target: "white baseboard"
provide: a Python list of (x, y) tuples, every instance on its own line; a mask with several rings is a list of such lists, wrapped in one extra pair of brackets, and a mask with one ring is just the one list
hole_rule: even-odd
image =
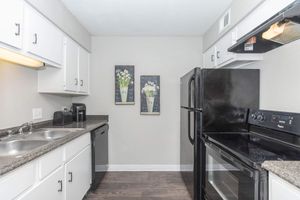
[[(99, 165), (96, 166), (96, 171), (102, 171), (107, 168), (108, 168), (108, 171), (181, 171), (180, 165), (109, 165), (108, 167)], [(188, 166), (183, 166), (183, 171), (191, 171), (191, 166), (190, 166), (186, 165)]]

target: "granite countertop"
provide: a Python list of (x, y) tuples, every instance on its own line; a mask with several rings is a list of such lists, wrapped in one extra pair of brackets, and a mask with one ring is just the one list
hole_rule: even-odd
[(262, 165), (263, 168), (273, 173), (292, 184), (299, 188), (300, 188), (300, 161), (265, 161)]
[(51, 122), (46, 122), (39, 125), (38, 124), (38, 128), (81, 128), (85, 130), (75, 132), (64, 137), (56, 140), (51, 141), (45, 145), (41, 146), (30, 151), (29, 152), (16, 157), (17, 156), (0, 157), (0, 176), (37, 158), (42, 155), (55, 149), (69, 142), (74, 139), (91, 131), (97, 128), (102, 126), (108, 122), (108, 116), (94, 115), (92, 116), (87, 116), (87, 120), (85, 122), (81, 122), (77, 123), (75, 122), (71, 124), (63, 126), (53, 126)]

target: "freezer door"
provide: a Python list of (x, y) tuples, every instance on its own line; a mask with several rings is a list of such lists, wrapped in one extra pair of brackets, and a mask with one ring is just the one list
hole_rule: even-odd
[(181, 91), (180, 95), (180, 101), (181, 107), (190, 108), (197, 108), (196, 100), (195, 97), (196, 97), (195, 92), (197, 92), (197, 85), (196, 83), (197, 77), (200, 72), (200, 68), (196, 68), (194, 69), (182, 77), (180, 81), (180, 87)]
[(260, 72), (256, 69), (218, 69), (214, 70), (202, 70), (203, 100), (203, 132), (213, 132), (244, 131), (246, 130), (247, 114), (249, 108), (253, 108), (257, 109), (259, 106), (259, 90)]

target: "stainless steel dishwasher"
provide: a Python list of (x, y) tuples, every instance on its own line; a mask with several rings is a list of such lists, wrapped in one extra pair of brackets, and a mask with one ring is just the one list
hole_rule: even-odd
[(106, 124), (96, 129), (91, 132), (92, 153), (92, 178), (91, 191), (95, 191), (101, 182), (108, 168), (108, 131), (109, 127), (108, 124)]

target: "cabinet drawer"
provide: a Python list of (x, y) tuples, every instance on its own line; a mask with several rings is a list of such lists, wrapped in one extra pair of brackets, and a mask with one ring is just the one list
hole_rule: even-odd
[(19, 195), (24, 191), (32, 186), (35, 182), (35, 162), (32, 162), (28, 164), (11, 172), (4, 176), (0, 178), (0, 189), (1, 199), (6, 200), (8, 200), (13, 199)]
[(55, 150), (48, 153), (41, 158), (39, 160), (39, 178), (42, 179), (48, 175), (56, 169), (63, 164), (63, 148), (59, 148)]
[(90, 140), (90, 133), (88, 133), (72, 141), (65, 146), (65, 157), (66, 161), (70, 160), (71, 159), (82, 150), (91, 143)]

